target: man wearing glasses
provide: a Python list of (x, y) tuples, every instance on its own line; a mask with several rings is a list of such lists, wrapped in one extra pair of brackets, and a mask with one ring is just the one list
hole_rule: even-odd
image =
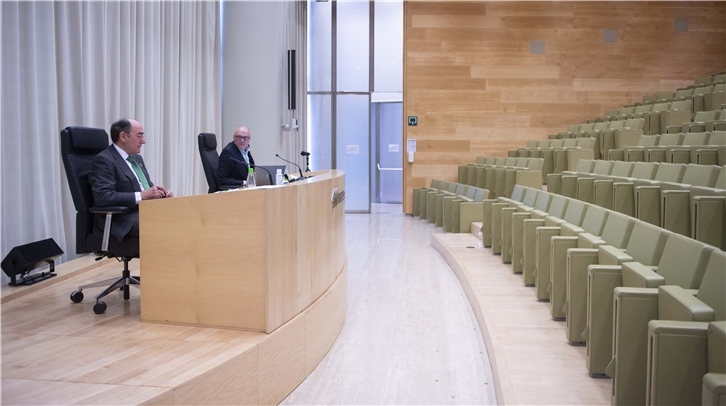
[(251, 134), (249, 128), (241, 126), (235, 129), (233, 137), (233, 141), (227, 144), (220, 154), (217, 172), (217, 180), (220, 188), (226, 188), (243, 187), (243, 181), (247, 179), (249, 166), (254, 166), (255, 162), (250, 151), (250, 144)]
[[(138, 204), (142, 200), (173, 197), (173, 193), (162, 186), (153, 184), (140, 155), (141, 148), (145, 143), (143, 126), (136, 120), (124, 118), (113, 123), (110, 129), (112, 144), (94, 157), (89, 177), (95, 206), (100, 207), (122, 206), (131, 209), (126, 214), (113, 214), (110, 234), (120, 241), (126, 236), (139, 236), (139, 223)], [(95, 216), (94, 232), (101, 239), (105, 222), (105, 215), (99, 214)]]

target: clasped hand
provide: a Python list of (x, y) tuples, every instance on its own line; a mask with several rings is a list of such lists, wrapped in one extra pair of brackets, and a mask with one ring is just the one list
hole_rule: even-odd
[(141, 192), (142, 200), (152, 199), (169, 198), (173, 197), (172, 191), (165, 189), (163, 186), (155, 185)]

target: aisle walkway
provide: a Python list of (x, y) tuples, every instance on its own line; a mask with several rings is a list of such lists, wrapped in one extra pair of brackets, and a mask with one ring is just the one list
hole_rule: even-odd
[(348, 249), (349, 306), (346, 324), (332, 349), (309, 377), (284, 400), (285, 404), (495, 404), (494, 386), (485, 347), (468, 302), (455, 275), (430, 244), (431, 234), (442, 231), (421, 220), (401, 214), (401, 205), (374, 205), (372, 214), (346, 214), (346, 242)]

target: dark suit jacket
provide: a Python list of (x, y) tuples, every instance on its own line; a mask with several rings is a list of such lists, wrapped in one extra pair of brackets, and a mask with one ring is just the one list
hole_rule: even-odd
[[(234, 142), (231, 142), (225, 146), (220, 155), (217, 172), (217, 181), (219, 186), (236, 187), (242, 187), (243, 181), (247, 179), (249, 166), (244, 162), (244, 158)], [(250, 151), (248, 151), (249, 160), (252, 165), (256, 165)]]
[[(125, 214), (115, 214), (112, 218), (111, 235), (121, 241), (124, 237), (138, 221), (138, 206), (135, 199), (134, 192), (141, 192), (139, 182), (131, 169), (112, 144), (105, 150), (97, 154), (92, 163), (91, 171), (89, 175), (89, 183), (91, 184), (94, 203), (95, 207), (124, 206), (131, 210)], [(96, 215), (94, 232), (97, 236), (102, 237), (102, 232), (105, 221), (105, 215)], [(139, 164), (150, 186), (154, 186), (152, 182), (140, 155), (133, 156)]]

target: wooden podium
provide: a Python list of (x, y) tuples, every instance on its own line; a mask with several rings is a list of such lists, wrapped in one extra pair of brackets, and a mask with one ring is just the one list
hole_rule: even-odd
[(168, 199), (142, 201), (140, 208), (140, 262), (142, 271), (141, 317), (143, 321), (260, 331), (270, 333), (303, 311), (331, 287), (346, 266), (344, 218), (344, 172), (337, 170), (317, 172), (309, 179), (281, 186), (271, 186)]

